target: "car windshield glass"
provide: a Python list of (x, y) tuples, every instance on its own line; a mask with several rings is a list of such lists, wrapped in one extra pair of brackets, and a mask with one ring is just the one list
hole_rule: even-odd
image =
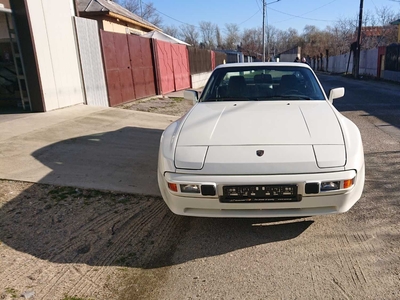
[(201, 102), (212, 101), (263, 101), (296, 100), (325, 100), (324, 95), (312, 71), (307, 68), (295, 66), (281, 66), (277, 65), (271, 66), (249, 66), (241, 67), (228, 67), (215, 70), (205, 88), (200, 100)]

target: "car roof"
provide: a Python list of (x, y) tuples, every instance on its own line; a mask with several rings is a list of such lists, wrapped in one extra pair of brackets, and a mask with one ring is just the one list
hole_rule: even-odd
[(308, 65), (304, 63), (292, 62), (253, 62), (251, 63), (232, 63), (222, 64), (217, 66), (216, 69), (223, 68), (229, 68), (246, 67), (250, 67), (248, 68), (255, 67), (264, 67), (268, 66), (275, 67), (301, 67), (311, 69)]

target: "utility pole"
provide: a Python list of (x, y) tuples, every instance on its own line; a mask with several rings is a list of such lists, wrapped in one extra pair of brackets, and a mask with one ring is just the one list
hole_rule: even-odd
[[(265, 27), (266, 11), (267, 4), (270, 4), (275, 3), (280, 1), (281, 0), (276, 0), (272, 2), (268, 3), (266, 3), (266, 0), (263, 0), (263, 23), (262, 27), (263, 33), (262, 41), (263, 53), (262, 61), (265, 62), (265, 35), (266, 29)], [(268, 38), (269, 40), (269, 37)]]
[(359, 21), (358, 31), (357, 38), (356, 50), (354, 54), (355, 54), (354, 69), (354, 77), (357, 78), (359, 77), (359, 73), (360, 53), (361, 47), (360, 42), (361, 36), (362, 22), (363, 8), (363, 4), (364, 0), (360, 0), (360, 4)]
[(265, 18), (266, 4), (266, 0), (263, 0), (263, 24), (262, 28), (263, 32), (262, 41), (263, 49), (263, 53), (262, 62), (265, 62)]

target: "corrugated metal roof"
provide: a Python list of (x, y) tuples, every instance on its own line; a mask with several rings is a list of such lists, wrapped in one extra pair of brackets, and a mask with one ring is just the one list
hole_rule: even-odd
[(78, 8), (79, 12), (111, 12), (128, 18), (135, 21), (154, 28), (160, 30), (157, 26), (149, 22), (137, 15), (131, 12), (113, 1), (109, 0), (77, 0)]
[(156, 31), (151, 31), (141, 36), (148, 38), (152, 38), (163, 41), (176, 44), (181, 44), (189, 46), (191, 45), (187, 43), (169, 35), (162, 32)]

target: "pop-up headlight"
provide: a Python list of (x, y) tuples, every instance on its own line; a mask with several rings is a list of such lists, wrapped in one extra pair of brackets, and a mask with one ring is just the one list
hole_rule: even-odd
[(181, 184), (180, 187), (182, 193), (194, 193), (196, 194), (200, 193), (200, 187), (199, 185), (191, 184)]
[(328, 191), (339, 190), (340, 188), (340, 181), (336, 181), (334, 182), (322, 182), (321, 185), (320, 190), (321, 192)]

